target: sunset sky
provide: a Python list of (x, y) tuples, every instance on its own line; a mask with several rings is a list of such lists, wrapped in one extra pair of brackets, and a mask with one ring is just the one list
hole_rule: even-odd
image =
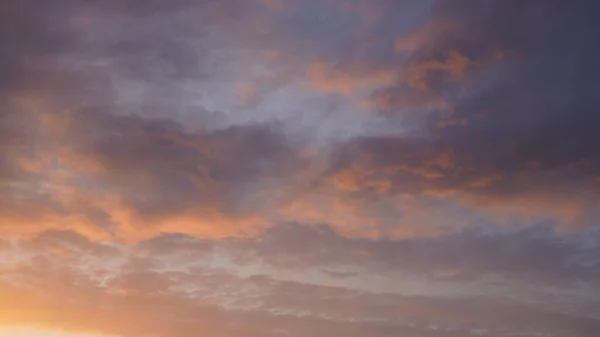
[(1, 0), (0, 9), (0, 337), (599, 337), (600, 327), (600, 0)]

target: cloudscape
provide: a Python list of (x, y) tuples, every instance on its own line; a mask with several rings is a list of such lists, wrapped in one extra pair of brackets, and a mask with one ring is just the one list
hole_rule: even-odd
[(600, 337), (600, 29), (598, 0), (8, 0), (0, 2), (0, 331), (1, 337), (387, 337)]

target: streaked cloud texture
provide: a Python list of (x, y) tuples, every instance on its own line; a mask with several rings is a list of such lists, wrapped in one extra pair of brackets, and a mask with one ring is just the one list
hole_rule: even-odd
[(0, 238), (0, 334), (31, 336), (209, 337), (276, 336), (370, 337), (395, 336), (420, 337), (592, 337), (600, 335), (600, 88), (599, 2), (590, 0), (103, 0), (11, 0), (0, 2)]

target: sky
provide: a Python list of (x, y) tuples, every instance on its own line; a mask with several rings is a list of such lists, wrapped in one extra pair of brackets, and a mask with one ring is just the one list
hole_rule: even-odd
[(98, 335), (93, 336), (88, 334), (78, 334), (70, 333), (62, 331), (47, 331), (34, 328), (16, 328), (12, 328), (4, 329), (0, 328), (0, 337), (103, 337)]
[(51, 337), (580, 337), (600, 337), (600, 155), (600, 46), (599, 1), (589, 0), (0, 0), (0, 321), (0, 336)]

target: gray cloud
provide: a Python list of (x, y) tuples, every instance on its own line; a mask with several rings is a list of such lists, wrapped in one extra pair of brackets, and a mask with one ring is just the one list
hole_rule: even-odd
[[(595, 111), (598, 105), (594, 91), (597, 86), (596, 79), (589, 75), (598, 72), (597, 62), (593, 59), (597, 46), (592, 40), (599, 28), (590, 14), (597, 8), (594, 1), (573, 1), (566, 8), (562, 2), (552, 1), (493, 1), (475, 4), (469, 1), (448, 3), (441, 1), (434, 8), (431, 20), (433, 25), (437, 22), (452, 21), (458, 26), (439, 33), (433, 41), (425, 39), (412, 55), (406, 69), (423, 67), (425, 84), (428, 88), (427, 99), (421, 107), (422, 115), (427, 102), (441, 99), (447, 102), (451, 111), (435, 111), (417, 119), (424, 123), (422, 131), (428, 133), (429, 142), (412, 149), (411, 140), (364, 140), (370, 150), (389, 153), (384, 144), (389, 141), (389, 147), (401, 147), (406, 149), (395, 159), (400, 162), (413, 153), (419, 157), (420, 146), (428, 146), (434, 151), (451, 153), (459, 167), (473, 170), (464, 174), (498, 172), (506, 177), (490, 187), (494, 193), (507, 193), (557, 184), (575, 186), (594, 183), (590, 178), (598, 174), (597, 141), (594, 130), (599, 123)], [(458, 53), (468, 61), (466, 78), (457, 81), (449, 81), (450, 69), (429, 69), (431, 62), (451, 62), (447, 57), (450, 52)], [(382, 99), (401, 100), (404, 95), (419, 97), (421, 93), (402, 82), (398, 86), (385, 89), (378, 93)], [(462, 185), (461, 172), (449, 171), (447, 175), (459, 178), (453, 182)], [(502, 54), (505, 58), (494, 60), (494, 53)]]
[(277, 124), (234, 126), (226, 129), (206, 132), (186, 133), (180, 125), (168, 120), (146, 120), (136, 116), (120, 117), (98, 111), (85, 111), (75, 116), (68, 137), (76, 156), (89, 157), (103, 167), (102, 173), (95, 177), (104, 183), (106, 187), (118, 190), (122, 195), (130, 197), (131, 202), (144, 214), (182, 211), (197, 204), (216, 203), (228, 211), (235, 212), (244, 208), (241, 203), (248, 193), (260, 192), (260, 180), (278, 181), (282, 183), (285, 178), (304, 166), (302, 160), (298, 157), (294, 142), (286, 136)]
[(253, 255), (264, 262), (271, 263), (280, 268), (304, 268), (346, 266), (365, 267), (371, 271), (408, 271), (414, 274), (460, 282), (494, 276), (522, 282), (533, 282), (545, 285), (591, 281), (599, 278), (597, 253), (597, 233), (593, 231), (589, 233), (567, 237), (559, 235), (544, 225), (540, 225), (519, 230), (501, 231), (486, 229), (468, 229), (463, 232), (431, 238), (420, 238), (401, 240), (348, 239), (340, 236), (327, 226), (307, 227), (300, 225), (282, 225), (269, 229), (254, 240), (239, 242), (230, 246), (233, 252), (241, 247), (241, 256), (249, 257)]
[[(594, 38), (599, 28), (590, 14), (597, 8), (593, 1), (575, 1), (564, 7), (562, 2), (528, 1), (518, 2), (491, 1), (474, 4), (469, 1), (448, 3), (441, 1), (434, 5), (429, 19), (410, 36), (398, 39), (409, 39), (412, 46), (406, 63), (396, 62), (402, 73), (395, 85), (380, 88), (371, 97), (396, 127), (396, 135), (356, 137), (339, 146), (332, 157), (330, 169), (316, 185), (353, 173), (356, 185), (369, 178), (387, 182), (386, 195), (422, 195), (452, 198), (477, 209), (498, 205), (519, 208), (514, 198), (522, 200), (522, 205), (532, 204), (531, 209), (545, 210), (547, 215), (569, 202), (578, 204), (570, 215), (551, 215), (571, 228), (596, 225), (597, 213), (594, 206), (598, 199), (599, 153), (596, 129), (600, 123), (597, 117), (596, 78), (590, 75), (598, 72), (597, 62), (591, 56), (597, 53)], [(371, 200), (378, 197), (371, 187), (363, 186), (357, 194)]]

